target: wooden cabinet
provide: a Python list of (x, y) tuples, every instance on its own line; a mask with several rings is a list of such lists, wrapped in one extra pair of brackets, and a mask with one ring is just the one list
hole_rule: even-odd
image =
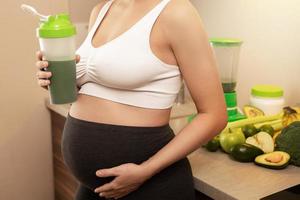
[(74, 197), (76, 189), (78, 185), (78, 183), (71, 173), (70, 173), (63, 160), (61, 150), (61, 143), (62, 133), (64, 125), (66, 118), (55, 112), (51, 111), (51, 116), (52, 138), (52, 142), (53, 160), (54, 172), (55, 196), (55, 200), (74, 200)]

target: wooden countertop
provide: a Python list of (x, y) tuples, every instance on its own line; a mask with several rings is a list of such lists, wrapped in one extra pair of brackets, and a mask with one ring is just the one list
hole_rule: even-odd
[[(188, 156), (188, 158), (191, 164), (194, 178), (195, 189), (214, 199), (221, 200), (230, 200), (234, 199), (243, 200), (257, 200), (261, 198), (285, 189), (291, 187), (300, 183), (300, 167), (297, 167), (290, 165), (285, 169), (281, 170), (273, 170), (264, 168), (257, 166), (252, 163), (242, 163), (231, 160), (228, 155), (220, 151), (218, 152), (209, 152), (202, 148), (200, 148)], [(176, 115), (176, 109), (174, 109), (173, 115), (173, 119), (170, 120), (170, 124), (175, 133), (178, 133), (187, 123), (187, 119), (183, 116), (195, 111), (195, 108), (191, 106), (187, 109), (188, 105), (186, 108), (179, 109), (179, 111)], [(46, 106), (50, 109), (66, 117), (70, 105), (50, 105), (48, 100), (46, 100)], [(189, 111), (184, 111), (186, 109)]]
[(291, 187), (300, 183), (300, 167), (289, 165), (286, 169), (280, 170), (272, 170), (257, 166), (253, 163), (241, 163), (230, 159), (229, 156), (222, 152), (207, 152), (204, 148), (200, 148), (189, 156), (195, 180), (195, 185), (196, 189), (215, 199), (225, 200), (229, 199), (248, 200), (257, 200), (261, 198), (285, 189)]

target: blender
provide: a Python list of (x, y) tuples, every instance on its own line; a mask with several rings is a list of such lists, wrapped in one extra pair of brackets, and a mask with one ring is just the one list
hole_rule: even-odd
[(217, 59), (218, 68), (221, 80), (225, 98), (227, 108), (228, 120), (230, 122), (235, 121), (246, 118), (243, 114), (241, 114), (240, 110), (237, 106), (237, 95), (235, 90), (237, 82), (237, 75), (239, 58), (240, 48), (242, 44), (242, 41), (238, 39), (224, 38), (211, 38), (210, 43), (213, 48), (213, 51), (215, 55), (216, 61)]

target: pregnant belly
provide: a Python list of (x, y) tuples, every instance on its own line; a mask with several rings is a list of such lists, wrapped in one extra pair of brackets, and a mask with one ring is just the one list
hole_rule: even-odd
[(101, 178), (95, 175), (97, 169), (109, 168), (126, 163), (134, 163), (139, 164), (151, 157), (165, 145), (175, 136), (168, 124), (160, 127), (140, 127), (117, 125), (107, 124), (87, 121), (75, 118), (69, 115), (68, 116), (64, 126), (62, 142), (62, 152), (65, 164), (66, 164), (72, 174), (83, 184), (92, 189), (110, 181), (115, 177)]

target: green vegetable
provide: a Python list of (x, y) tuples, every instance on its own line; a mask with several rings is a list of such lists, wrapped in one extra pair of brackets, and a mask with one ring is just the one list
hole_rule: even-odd
[(260, 129), (264, 126), (272, 126), (272, 127), (276, 133), (276, 131), (278, 131), (282, 130), (283, 126), (283, 118), (279, 118), (281, 119), (272, 120), (274, 121), (269, 121), (261, 123), (257, 123), (253, 125), (258, 129)]
[(205, 143), (205, 148), (209, 151), (214, 152), (218, 150), (220, 146), (219, 137), (215, 137), (206, 144)]
[(275, 169), (282, 169), (288, 166), (290, 158), (290, 156), (288, 153), (281, 151), (275, 151), (273, 152), (257, 156), (254, 161), (256, 165), (258, 165), (266, 168)]
[(258, 123), (254, 124), (257, 129), (261, 128), (262, 126), (268, 124), (268, 125), (272, 125), (272, 127), (275, 123), (276, 124), (282, 123), (282, 118), (274, 120), (271, 121), (268, 121), (260, 123)]
[(231, 150), (231, 154), (230, 155), (236, 160), (242, 162), (253, 162), (255, 158), (259, 155), (263, 154), (264, 152), (259, 148), (255, 146), (245, 143), (243, 144), (238, 144), (234, 146)]
[(260, 126), (260, 131), (267, 132), (269, 134), (271, 135), (269, 136), (273, 136), (275, 131), (273, 127), (271, 125), (267, 124), (263, 125), (261, 128)]
[(300, 166), (300, 121), (295, 121), (283, 129), (281, 133), (276, 138), (275, 142), (276, 146), (276, 150), (287, 152), (291, 157), (291, 164), (293, 164), (297, 166)]
[(249, 137), (253, 136), (254, 135), (259, 132), (257, 128), (252, 124), (248, 124), (242, 127), (242, 131), (247, 139), (248, 136)]
[(281, 119), (282, 117), (282, 113), (278, 113), (280, 114), (265, 116), (261, 116), (250, 118), (240, 120), (228, 123), (225, 129), (225, 130), (230, 128), (231, 129), (235, 128), (239, 128), (246, 125), (250, 124), (254, 124), (267, 122)]

